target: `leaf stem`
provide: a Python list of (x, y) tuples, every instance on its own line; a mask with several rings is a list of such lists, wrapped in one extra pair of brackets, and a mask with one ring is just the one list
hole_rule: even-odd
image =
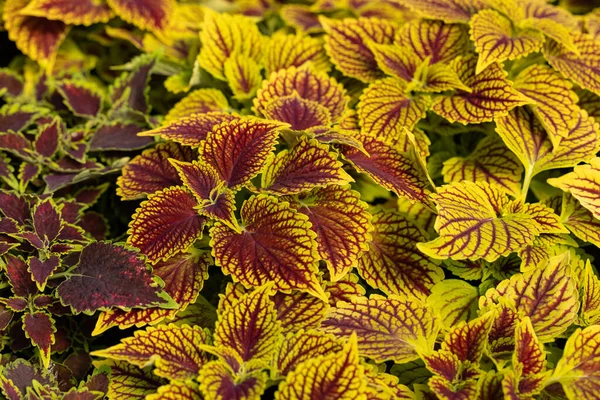
[(520, 201), (525, 202), (529, 189), (533, 176), (534, 176), (533, 171), (533, 167), (530, 166), (527, 170), (525, 176), (521, 192), (519, 199)]

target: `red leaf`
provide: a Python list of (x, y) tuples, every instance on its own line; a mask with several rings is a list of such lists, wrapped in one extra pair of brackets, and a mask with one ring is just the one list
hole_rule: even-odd
[(315, 101), (301, 98), (294, 94), (289, 96), (277, 97), (267, 104), (263, 113), (267, 118), (288, 123), (291, 125), (291, 129), (300, 131), (319, 126), (329, 126), (331, 122), (331, 118), (329, 110), (324, 106)]
[(99, 128), (94, 134), (90, 142), (89, 147), (89, 151), (100, 151), (113, 150), (122, 151), (140, 149), (145, 147), (153, 142), (152, 138), (138, 136), (137, 134), (143, 130), (138, 125), (132, 124), (114, 123), (109, 125), (105, 125)]
[(29, 270), (33, 279), (36, 283), (41, 292), (43, 291), (46, 284), (48, 278), (54, 271), (59, 265), (60, 261), (59, 257), (54, 255), (49, 258), (43, 261), (36, 257), (33, 257), (28, 260), (29, 266)]
[(54, 326), (54, 322), (50, 316), (42, 312), (24, 314), (22, 318), (23, 326), (26, 336), (30, 338), (32, 343), (40, 349), (40, 357), (46, 369), (50, 360), (50, 349), (55, 340), (54, 334), (57, 330)]
[(30, 218), (30, 205), (28, 201), (24, 198), (17, 195), (13, 193), (0, 190), (0, 210), (5, 216), (14, 220), (18, 222), (22, 225), (25, 225), (27, 220)]
[(47, 244), (51, 242), (58, 237), (62, 227), (61, 223), (62, 221), (60, 214), (50, 197), (40, 203), (34, 208), (32, 218), (33, 216), (33, 225), (37, 236)]
[(20, 76), (15, 73), (9, 69), (0, 69), (0, 93), (4, 89), (6, 90), (5, 95), (8, 95), (12, 97), (15, 97), (22, 93), (23, 86), (23, 82)]
[(120, 17), (124, 20), (133, 24), (143, 30), (158, 31), (163, 31), (168, 27), (170, 18), (175, 8), (176, 4), (174, 0), (108, 0), (108, 4), (116, 13)]
[(134, 215), (130, 225), (128, 243), (137, 248), (153, 262), (163, 260), (180, 251), (187, 250), (196, 240), (201, 238), (206, 219), (197, 212), (198, 203), (194, 196), (185, 189), (180, 187), (172, 187), (155, 193), (142, 203)]
[[(67, 106), (72, 110), (75, 115), (86, 117), (94, 117), (100, 112), (102, 104), (102, 94), (96, 87), (83, 80), (79, 81), (70, 80), (72, 81), (63, 81), (56, 87), (61, 94)], [(72, 0), (67, 0), (63, 3), (72, 3)], [(89, 0), (89, 4), (94, 2)], [(80, 2), (77, 6), (81, 6)]]
[(29, 159), (31, 158), (30, 152), (27, 150), (31, 150), (31, 144), (29, 140), (24, 137), (21, 133), (12, 132), (11, 130), (6, 133), (0, 133), (0, 150), (5, 150), (10, 152), (22, 158)]
[[(149, 108), (146, 96), (146, 92), (151, 72), (156, 61), (153, 55), (143, 55), (133, 60), (134, 68), (131, 72), (124, 72), (115, 82), (111, 90), (109, 98), (114, 110), (118, 110), (125, 107), (145, 114), (149, 112)], [(141, 6), (145, 1), (140, 1)], [(110, 2), (111, 8), (115, 9)], [(125, 0), (126, 3), (132, 0)]]
[(37, 289), (28, 272), (26, 263), (21, 258), (8, 254), (4, 256), (6, 264), (6, 275), (11, 286), (12, 286), (13, 294), (17, 296), (21, 296), (26, 297), (37, 292)]
[(64, 126), (62, 122), (59, 118), (55, 118), (50, 124), (44, 125), (40, 129), (34, 144), (35, 151), (42, 156), (46, 158), (52, 157), (56, 152), (58, 150), (59, 140), (63, 133)]
[(73, 271), (73, 275), (59, 285), (58, 294), (63, 304), (70, 306), (76, 312), (86, 312), (115, 307), (127, 308), (151, 306), (165, 303), (164, 297), (161, 293), (145, 263), (139, 259), (137, 253), (122, 247), (102, 242), (98, 242), (87, 245), (82, 251), (78, 265)]

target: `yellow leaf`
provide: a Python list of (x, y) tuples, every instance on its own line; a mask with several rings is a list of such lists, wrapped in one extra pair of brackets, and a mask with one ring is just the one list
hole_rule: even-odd
[(287, 375), (286, 379), (280, 384), (275, 396), (275, 400), (310, 400), (316, 398), (347, 400), (368, 400), (365, 393), (367, 381), (364, 377), (364, 368), (360, 365), (356, 335), (352, 335), (347, 343), (340, 352), (330, 354), (309, 359), (299, 364), (294, 371)]
[(441, 20), (447, 23), (468, 23), (474, 13), (486, 7), (484, 0), (404, 0), (403, 3), (404, 4), (418, 13), (422, 16), (431, 19), (436, 19)]
[(561, 220), (565, 227), (577, 237), (585, 242), (593, 243), (596, 246), (600, 246), (600, 221), (593, 216), (591, 212), (584, 208), (574, 197), (567, 193), (565, 193), (562, 201)]
[(582, 296), (581, 319), (586, 326), (597, 324), (600, 324), (600, 280), (594, 270), (589, 260), (586, 261), (585, 271), (582, 284)]
[(316, 38), (305, 35), (298, 34), (294, 35), (277, 33), (270, 38), (266, 47), (264, 55), (264, 62), (267, 76), (273, 72), (291, 67), (298, 67), (309, 64), (317, 70), (322, 71), (328, 71), (330, 67), (329, 61), (324, 49), (322, 41)]
[(228, 109), (229, 105), (227, 99), (222, 92), (216, 89), (208, 88), (202, 88), (194, 91), (190, 93), (171, 108), (165, 117), (162, 125), (166, 125), (177, 120), (178, 119), (190, 116), (197, 113), (205, 113), (213, 111), (224, 111)]
[(469, 321), (477, 316), (479, 293), (477, 288), (464, 281), (456, 279), (446, 279), (434, 285), (431, 289), (431, 294), (428, 298), (427, 301), (442, 319), (442, 323), (445, 329), (449, 329), (462, 321)]
[(561, 177), (548, 179), (548, 183), (553, 186), (559, 188), (565, 192), (568, 192), (579, 201), (581, 205), (587, 209), (598, 219), (600, 219), (600, 157), (590, 159), (589, 164), (575, 166), (574, 171)]
[(482, 258), (490, 262), (516, 251), (533, 242), (534, 237), (539, 234), (536, 224), (531, 217), (525, 214), (506, 212), (505, 208), (508, 203), (506, 195), (496, 188), (485, 182), (475, 182), (464, 181), (443, 186), (432, 197), (437, 204), (438, 214), (435, 225), (435, 229), (441, 236), (430, 242), (417, 244), (418, 248), (428, 256), (440, 259), (451, 258), (455, 260), (469, 259), (474, 260)]
[(233, 93), (233, 97), (240, 101), (247, 100), (253, 98), (262, 82), (261, 68), (255, 60), (245, 55), (235, 52), (228, 57), (223, 66), (223, 73)]

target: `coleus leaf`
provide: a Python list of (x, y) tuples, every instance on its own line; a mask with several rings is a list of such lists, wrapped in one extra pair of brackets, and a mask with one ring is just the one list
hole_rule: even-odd
[(273, 296), (273, 300), (277, 313), (277, 318), (281, 323), (283, 334), (290, 332), (294, 332), (303, 329), (309, 329), (318, 328), (324, 319), (329, 307), (327, 302), (308, 293), (297, 291), (293, 291), (288, 294), (282, 292), (278, 292)]
[(51, 346), (55, 343), (55, 335), (56, 329), (54, 325), (54, 321), (51, 316), (43, 312), (29, 312), (22, 316), (23, 328), (25, 334), (39, 350), (42, 363), (44, 368), (48, 368), (50, 361)]
[(13, 97), (17, 97), (22, 93), (24, 84), (23, 80), (18, 74), (11, 70), (7, 68), (0, 68), (0, 93), (5, 90), (2, 96)]
[(544, 351), (544, 347), (538, 340), (529, 317), (524, 317), (515, 330), (515, 349), (512, 360), (515, 370), (523, 376), (527, 376), (540, 373), (544, 371), (546, 364), (546, 355)]
[(274, 282), (274, 288), (278, 290), (299, 289), (323, 298), (324, 294), (316, 276), (318, 259), (317, 252), (316, 235), (312, 230), (307, 216), (291, 209), (288, 202), (281, 202), (272, 196), (260, 195), (249, 198), (241, 207), (242, 232), (238, 233), (218, 221), (211, 230), (211, 244), (216, 263), (227, 274), (233, 275), (234, 279), (247, 286), (259, 286), (270, 281)]
[(60, 259), (57, 255), (53, 255), (48, 258), (44, 260), (42, 260), (37, 257), (33, 257), (28, 260), (28, 268), (31, 273), (32, 278), (36, 283), (40, 291), (44, 290), (47, 280), (58, 267), (60, 263)]
[(286, 4), (281, 6), (280, 14), (281, 18), (289, 25), (295, 27), (299, 32), (312, 33), (322, 32), (323, 30), (317, 14), (313, 11), (309, 5), (299, 4)]
[(277, 97), (268, 103), (263, 112), (266, 118), (272, 119), (290, 124), (290, 129), (298, 131), (308, 130), (312, 128), (327, 126), (331, 125), (331, 118), (329, 110), (324, 106), (315, 101), (304, 99), (295, 94), (288, 96)]
[(175, 167), (185, 187), (189, 189), (198, 201), (197, 210), (202, 214), (210, 218), (218, 220), (226, 224), (236, 230), (239, 230), (236, 219), (234, 215), (235, 207), (235, 200), (233, 192), (223, 187), (225, 183), (220, 177), (216, 170), (210, 165), (201, 161), (196, 161), (192, 163), (180, 162), (173, 160), (171, 162)]
[(83, 25), (88, 26), (97, 23), (106, 23), (113, 15), (112, 11), (104, 1), (99, 2), (89, 1), (76, 3), (71, 0), (33, 0), (23, 10), (20, 14), (30, 16), (46, 18), (50, 20), (58, 20), (70, 25)]
[(15, 42), (17, 46), (22, 52), (38, 62), (48, 70), (52, 71), (52, 65), (57, 52), (58, 48), (68, 34), (69, 27), (61, 21), (54, 21), (44, 18), (22, 15), (21, 12), (29, 3), (25, 0), (11, 0), (6, 2), (3, 11), (3, 15), (5, 22), (5, 26), (11, 40)]
[(444, 259), (450, 257), (456, 260), (469, 259), (474, 260), (482, 258), (490, 262), (516, 251), (533, 242), (534, 237), (539, 234), (536, 223), (531, 216), (524, 214), (503, 211), (508, 202), (506, 195), (496, 188), (485, 182), (474, 182), (465, 181), (444, 186), (438, 189), (438, 193), (432, 196), (437, 205), (438, 213), (434, 227), (440, 236), (431, 242), (418, 244), (418, 249), (430, 257)]
[(243, 101), (253, 98), (263, 79), (261, 73), (262, 67), (251, 57), (238, 53), (234, 52), (225, 62), (223, 66), (223, 73), (233, 93), (233, 96), (236, 100)]
[(434, 99), (432, 106), (434, 112), (452, 122), (459, 122), (465, 124), (479, 123), (489, 121), (496, 117), (506, 114), (515, 107), (532, 102), (513, 88), (510, 81), (506, 80), (507, 73), (496, 63), (491, 64), (478, 75), (475, 71), (477, 62), (475, 56), (464, 56), (456, 58), (451, 65), (456, 72), (459, 78), (467, 87), (471, 88), (471, 92), (466, 92), (459, 90), (452, 96), (440, 96)]
[(410, 48), (410, 45), (405, 46), (376, 44), (370, 43), (370, 48), (373, 53), (378, 66), (384, 73), (401, 81), (397, 85), (403, 88), (403, 92), (407, 93), (411, 90), (407, 87), (405, 89), (403, 83), (411, 82), (418, 68), (424, 61)]
[(579, 305), (576, 286), (574, 280), (566, 271), (569, 253), (551, 258), (547, 265), (542, 265), (534, 270), (520, 274), (513, 275), (509, 280), (505, 280), (499, 283), (495, 290), (519, 312), (531, 319), (532, 325), (539, 339), (543, 343), (551, 341), (558, 335), (565, 331), (576, 319)]
[(322, 105), (328, 109), (334, 122), (342, 115), (348, 101), (344, 87), (333, 78), (328, 76), (326, 72), (317, 72), (310, 68), (301, 68), (291, 67), (272, 74), (268, 80), (264, 81), (262, 88), (258, 90), (257, 94), (253, 102), (256, 113), (264, 115), (264, 111), (269, 103), (276, 98), (296, 94), (301, 98), (314, 101)]
[(198, 376), (199, 388), (205, 398), (220, 400), (246, 400), (257, 399), (261, 397), (265, 390), (267, 381), (267, 374), (258, 370), (251, 373), (241, 373), (233, 371), (231, 367), (223, 360), (208, 362), (201, 370)]
[(234, 190), (249, 183), (251, 179), (261, 171), (278, 138), (279, 131), (287, 125), (273, 121), (266, 121), (251, 117), (243, 117), (215, 127), (208, 135), (201, 152), (202, 159), (216, 169), (222, 179), (226, 182), (227, 186)]
[(139, 1), (123, 0), (107, 0), (108, 5), (119, 17), (128, 22), (143, 30), (159, 32), (165, 31), (168, 27), (176, 5), (175, 1), (171, 0), (143, 0)]
[(588, 161), (594, 157), (600, 147), (600, 139), (598, 135), (598, 128), (593, 119), (589, 118), (585, 111), (580, 110), (577, 118), (569, 129), (568, 134), (560, 140), (559, 145), (554, 149), (542, 126), (533, 113), (522, 107), (510, 111), (506, 116), (496, 118), (497, 127), (496, 131), (510, 150), (514, 152), (523, 164), (527, 175), (533, 176), (545, 170), (560, 168), (572, 167), (583, 161)]
[(171, 324), (154, 327), (149, 327), (145, 330), (135, 331), (134, 336), (123, 339), (120, 344), (105, 349), (92, 352), (92, 355), (119, 360), (123, 360), (142, 368), (154, 359), (156, 368), (153, 373), (158, 376), (174, 380), (182, 380), (195, 378), (200, 370), (210, 359), (210, 355), (202, 350), (201, 346), (209, 343), (209, 332), (197, 326), (192, 327), (185, 325), (179, 327)]
[(10, 131), (0, 134), (0, 150), (4, 150), (12, 153), (24, 159), (31, 159), (31, 155), (32, 147), (31, 143), (23, 134), (15, 132)]
[(112, 361), (108, 364), (110, 367), (110, 376), (107, 396), (112, 399), (125, 399), (144, 400), (146, 396), (155, 393), (159, 387), (167, 383), (167, 380), (159, 377), (153, 373), (151, 367), (142, 369), (125, 361)]
[(273, 356), (278, 338), (281, 332), (281, 326), (278, 320), (274, 304), (269, 297), (271, 284), (267, 284), (250, 293), (243, 295), (235, 304), (220, 311), (218, 320), (215, 327), (214, 336), (214, 343), (217, 348), (224, 347), (234, 351), (245, 364), (251, 362), (255, 366), (261, 364), (268, 365)]
[(412, 96), (406, 94), (406, 85), (400, 80), (393, 78), (387, 78), (370, 84), (361, 96), (358, 108), (359, 121), (362, 128), (361, 132), (390, 142), (400, 142), (402, 147), (404, 142), (404, 128), (412, 130), (416, 123), (423, 118), (429, 105), (428, 97)]
[(190, 116), (193, 114), (202, 114), (210, 112), (222, 111), (226, 111), (229, 107), (227, 99), (221, 91), (211, 88), (202, 88), (191, 92), (171, 108), (163, 120), (164, 124), (169, 124), (179, 119)]
[(25, 297), (37, 293), (37, 289), (35, 283), (31, 280), (31, 276), (28, 272), (26, 263), (19, 257), (7, 253), (4, 257), (5, 264), (4, 269), (9, 282), (12, 288), (12, 291), (15, 296)]
[(396, 212), (382, 209), (373, 214), (371, 223), (373, 227), (371, 234), (371, 239), (368, 243), (368, 250), (361, 255), (356, 266), (359, 273), (371, 286), (380, 290), (387, 294), (411, 295), (423, 298), (430, 294), (430, 289), (434, 284), (443, 279), (444, 274), (437, 261), (431, 260), (420, 253), (417, 249), (417, 243), (427, 239), (420, 229)]
[(281, 195), (288, 194), (295, 194), (315, 188), (331, 185), (344, 185), (354, 181), (342, 168), (342, 163), (337, 160), (337, 153), (329, 151), (328, 146), (320, 144), (317, 140), (302, 139), (290, 150), (283, 150), (276, 155), (272, 155), (267, 161), (263, 169), (261, 180), (261, 188), (264, 192)]
[(180, 187), (171, 187), (159, 191), (149, 196), (147, 200), (141, 203), (133, 216), (128, 233), (127, 242), (141, 251), (153, 263), (167, 259), (178, 252), (187, 250), (194, 242), (202, 237), (203, 229), (207, 219), (200, 215), (196, 209), (198, 203), (196, 199), (187, 189)]
[(135, 157), (123, 168), (122, 173), (117, 180), (117, 194), (124, 200), (132, 200), (143, 198), (147, 195), (166, 188), (183, 184), (175, 168), (168, 160), (171, 159), (182, 161), (191, 161), (197, 158), (197, 154), (192, 149), (181, 146), (176, 143), (159, 143), (156, 147), (143, 151), (142, 154)]
[(452, 328), (445, 336), (440, 348), (457, 356), (458, 360), (462, 362), (469, 362), (477, 365), (483, 355), (490, 330), (491, 330), (494, 314), (493, 312), (488, 312), (480, 317), (469, 321), (462, 321)]
[(380, 296), (373, 296), (368, 299), (364, 297), (355, 297), (351, 303), (338, 302), (337, 307), (330, 310), (328, 317), (322, 324), (322, 329), (333, 334), (338, 337), (348, 337), (355, 332), (358, 338), (358, 344), (361, 355), (371, 358), (377, 362), (392, 360), (398, 364), (419, 359), (418, 353), (432, 351), (437, 335), (439, 324), (431, 308), (419, 300), (402, 296), (391, 296), (386, 299)]
[(343, 348), (341, 343), (331, 335), (317, 330), (301, 330), (294, 333), (290, 333), (283, 337), (278, 341), (277, 350), (274, 356), (273, 367), (273, 372), (280, 377), (285, 377), (295, 370), (298, 365), (307, 360), (333, 353), (339, 353)]
[(540, 33), (533, 29), (522, 29), (516, 28), (511, 20), (507, 17), (496, 11), (487, 9), (478, 12), (471, 20), (471, 37), (474, 42), (479, 56), (476, 68), (476, 74), (480, 73), (493, 63), (521, 58), (531, 53), (539, 50), (544, 42), (544, 38)]
[(600, 390), (599, 383), (599, 370), (597, 367), (600, 357), (599, 348), (600, 326), (596, 325), (585, 328), (584, 330), (578, 329), (570, 336), (566, 343), (562, 357), (558, 362), (551, 379), (556, 382), (560, 382), (565, 392), (569, 398), (593, 399)]
[(545, 58), (551, 66), (557, 70), (564, 76), (572, 80), (582, 87), (600, 96), (600, 71), (599, 64), (600, 45), (590, 35), (582, 33), (573, 33), (573, 40), (578, 52), (578, 53), (569, 50), (555, 41), (549, 41), (543, 49), (543, 53)]
[[(120, 246), (103, 242), (96, 242), (88, 245), (82, 250), (77, 266), (69, 277), (59, 285), (57, 292), (63, 304), (71, 307), (74, 312), (89, 312), (116, 307), (122, 308), (143, 307), (158, 305), (168, 308), (171, 306), (172, 301), (158, 286), (144, 262), (138, 258), (137, 253)], [(94, 296), (89, 296), (90, 292), (94, 292)]]
[(308, 63), (318, 70), (329, 70), (329, 62), (324, 50), (322, 41), (316, 38), (301, 34), (287, 34), (275, 33), (269, 40), (266, 47), (264, 55), (264, 62), (267, 76), (274, 72), (291, 67), (299, 67)]
[(56, 153), (59, 147), (59, 140), (63, 134), (64, 126), (60, 118), (55, 118), (50, 123), (42, 125), (39, 129), (34, 144), (35, 151), (43, 158), (50, 158)]
[(207, 71), (217, 79), (226, 80), (224, 71), (226, 61), (235, 53), (245, 56), (258, 62), (262, 56), (263, 46), (264, 39), (253, 20), (243, 15), (236, 15), (222, 14), (206, 9), (205, 16), (202, 32), (200, 34), (200, 39), (202, 46), (198, 59), (200, 66)]
[(565, 192), (562, 203), (561, 216), (561, 221), (568, 230), (581, 240), (600, 246), (600, 220), (596, 219), (591, 212), (584, 208), (574, 197)]
[(367, 399), (384, 399), (388, 398), (405, 399), (411, 399), (415, 398), (415, 394), (407, 386), (397, 383), (399, 382), (399, 378), (393, 375), (379, 371), (375, 365), (362, 363), (362, 364), (365, 369), (365, 376), (367, 383), (366, 393), (367, 395)]
[(127, 124), (119, 122), (115, 122), (99, 127), (94, 133), (89, 143), (89, 151), (128, 151), (145, 148), (153, 142), (152, 138), (137, 135), (144, 130), (141, 127), (132, 123)]
[(42, 385), (48, 386), (52, 386), (56, 383), (54, 377), (46, 371), (42, 370), (23, 359), (17, 359), (3, 365), (0, 371), (0, 389), (8, 396), (13, 393), (15, 397), (8, 397), (9, 400), (18, 399), (23, 399), (22, 395), (26, 394), (27, 388), (32, 386), (34, 381)]
[(154, 308), (133, 309), (126, 311), (116, 308), (102, 312), (99, 316), (92, 335), (97, 335), (114, 326), (124, 329), (133, 326), (140, 327), (144, 325), (154, 325), (167, 318), (173, 318), (176, 314), (185, 310), (188, 306), (196, 301), (205, 281), (208, 277), (208, 269), (212, 262), (212, 258), (208, 252), (192, 251), (188, 253), (181, 253), (164, 261), (159, 262), (153, 266), (153, 273), (165, 283), (163, 289), (178, 305), (177, 309)]
[(379, 69), (372, 53), (367, 43), (373, 42), (379, 44), (392, 44), (397, 30), (397, 26), (388, 21), (371, 18), (367, 18), (336, 20), (321, 17), (320, 21), (326, 31), (325, 42), (325, 48), (331, 60), (343, 74), (360, 80), (364, 82), (370, 82), (382, 77), (382, 73)]
[(598, 219), (600, 219), (600, 202), (598, 198), (598, 191), (600, 191), (600, 158), (596, 157), (589, 161), (589, 164), (575, 166), (574, 171), (557, 178), (547, 179), (549, 184), (571, 194), (575, 198), (579, 201), (581, 205), (587, 209)]
[(325, 290), (329, 295), (329, 304), (332, 306), (336, 306), (337, 302), (340, 301), (351, 302), (353, 298), (363, 296), (366, 294), (366, 290), (359, 282), (359, 277), (355, 274), (349, 273), (336, 282), (330, 281), (324, 281)]
[(474, 151), (466, 157), (454, 157), (444, 161), (443, 165), (442, 174), (446, 183), (455, 182), (459, 182), (464, 180), (479, 181), (484, 181), (498, 188), (504, 192), (514, 197), (518, 197), (521, 189), (521, 178), (523, 171), (523, 167), (519, 160), (504, 144), (500, 138), (493, 136), (487, 136), (478, 143)]
[(431, 294), (427, 299), (428, 304), (440, 315), (442, 324), (444, 328), (449, 329), (464, 321), (469, 321), (473, 319), (477, 316), (479, 293), (478, 289), (472, 286), (467, 282), (457, 279), (445, 279), (435, 284), (430, 290)]
[(27, 225), (26, 221), (30, 219), (31, 215), (31, 202), (25, 197), (8, 191), (0, 190), (0, 210), (6, 217), (18, 222), (20, 225)]
[[(144, 54), (139, 56), (131, 61), (131, 71), (126, 71), (113, 82), (109, 92), (109, 99), (112, 106), (112, 112), (130, 109), (144, 114), (149, 112), (149, 107), (147, 96), (148, 83), (153, 69), (156, 63), (156, 57), (152, 54)], [(135, 6), (144, 5), (145, 0), (139, 4), (132, 4)], [(168, 2), (173, 0), (158, 0)], [(119, 0), (110, 0), (113, 1), (121, 1)]]
[(324, 188), (315, 190), (308, 194), (299, 196), (298, 200), (290, 204), (299, 211), (308, 216), (312, 229), (317, 235), (317, 248), (320, 258), (326, 262), (330, 275), (330, 280), (334, 282), (345, 276), (356, 263), (362, 253), (368, 249), (367, 244), (370, 238), (371, 224), (370, 225), (371, 215), (366, 211), (367, 205), (361, 201), (358, 193), (346, 187), (332, 185)]
[(463, 84), (455, 71), (448, 65), (440, 63), (429, 65), (429, 57), (418, 66), (414, 73), (413, 79), (407, 87), (406, 91), (410, 91), (430, 93), (436, 93), (451, 90), (461, 90), (469, 93), (471, 89)]
[(356, 148), (344, 148), (343, 155), (358, 171), (367, 175), (386, 189), (394, 192), (399, 196), (405, 196), (412, 202), (428, 203), (428, 197), (431, 192), (429, 183), (423, 173), (415, 167), (413, 160), (390, 145), (374, 137), (362, 135), (358, 137), (368, 155)]
[(19, 180), (19, 187), (22, 192), (24, 192), (28, 185), (34, 180), (39, 177), (39, 176), (42, 171), (42, 166), (39, 164), (34, 164), (27, 162), (23, 162), (19, 168), (19, 172), (18, 176)]
[(101, 109), (103, 100), (103, 95), (99, 88), (95, 85), (83, 80), (69, 80), (65, 81), (61, 81), (57, 88), (63, 98), (65, 103), (75, 115), (91, 118), (92, 117), (97, 116)]
[(430, 19), (418, 19), (409, 22), (402, 26), (397, 35), (396, 44), (402, 47), (410, 48), (419, 58), (420, 60), (424, 60), (430, 56), (430, 64), (440, 63), (445, 64), (449, 63), (459, 56), (466, 54), (471, 46), (468, 30), (464, 25), (458, 24), (448, 24), (441, 21), (437, 21)]
[(31, 124), (32, 121), (46, 114), (48, 110), (29, 104), (12, 104), (2, 107), (0, 110), (0, 133), (4, 133), (10, 131), (19, 132)]
[(164, 139), (174, 141), (183, 145), (197, 147), (201, 146), (210, 132), (216, 127), (223, 123), (238, 120), (238, 116), (219, 111), (211, 112), (202, 113), (195, 113), (189, 116), (182, 117), (164, 126), (148, 131), (142, 133), (143, 136), (150, 136), (159, 135)]
[(580, 110), (577, 105), (577, 96), (571, 89), (572, 85), (549, 67), (539, 64), (535, 64), (521, 71), (514, 82), (514, 88), (536, 102), (531, 107), (541, 123), (554, 147), (558, 146), (562, 138), (568, 137), (572, 125), (577, 118)]
[(202, 400), (202, 397), (199, 391), (197, 384), (192, 382), (173, 381), (168, 384), (161, 386), (157, 389), (157, 393), (146, 396), (146, 400), (174, 400), (179, 399), (198, 400)]
[(407, 0), (403, 3), (409, 8), (430, 19), (438, 19), (448, 23), (468, 23), (472, 16), (478, 11), (485, 7), (485, 2), (481, 0)]
[(299, 364), (294, 371), (287, 375), (285, 380), (279, 386), (275, 396), (275, 400), (291, 400), (306, 396), (310, 398), (320, 396), (324, 398), (353, 398), (357, 399), (365, 398), (366, 384), (364, 377), (364, 369), (359, 361), (359, 354), (356, 335), (352, 335), (347, 343), (340, 352), (324, 355), (307, 360)]
[[(63, 228), (62, 220), (60, 212), (50, 197), (37, 204), (32, 211), (32, 216), (34, 231), (36, 242), (38, 241), (43, 247), (47, 247), (50, 243), (56, 239)], [(28, 238), (31, 242), (31, 234)], [(32, 242), (35, 246), (37, 244)]]
[(584, 325), (587, 326), (597, 324), (600, 322), (600, 279), (596, 275), (589, 260), (586, 263), (585, 269), (582, 281), (580, 284), (582, 293), (580, 318)]

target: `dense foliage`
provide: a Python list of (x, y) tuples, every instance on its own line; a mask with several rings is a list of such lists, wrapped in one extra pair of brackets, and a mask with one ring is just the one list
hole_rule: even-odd
[(363, 399), (600, 399), (600, 279), (594, 263), (600, 244), (600, 111), (600, 10), (571, 1), (557, 6), (543, 0), (327, 0), (288, 2), (249, 0), (198, 3), (169, 0), (0, 0), (6, 49), (17, 53), (0, 72), (0, 393), (9, 399)]

